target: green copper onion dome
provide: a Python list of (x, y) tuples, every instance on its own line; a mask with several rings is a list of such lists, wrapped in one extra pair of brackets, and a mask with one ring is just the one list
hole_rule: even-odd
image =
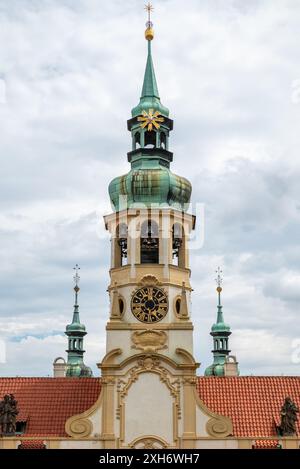
[(109, 193), (113, 210), (118, 211), (128, 208), (147, 207), (154, 207), (158, 205), (162, 207), (170, 207), (186, 211), (189, 205), (192, 189), (190, 182), (183, 177), (173, 174), (170, 169), (170, 164), (173, 159), (173, 153), (169, 151), (169, 135), (173, 127), (173, 122), (169, 117), (169, 110), (161, 104), (154, 69), (151, 51), (151, 42), (154, 36), (151, 22), (148, 22), (145, 35), (148, 42), (148, 54), (141, 97), (138, 105), (132, 109), (132, 118), (127, 122), (132, 138), (132, 150), (128, 154), (128, 160), (131, 164), (131, 170), (126, 174), (115, 178), (109, 185)]
[(225, 359), (220, 361), (222, 361), (222, 363), (217, 364), (213, 364), (206, 368), (205, 372), (205, 376), (215, 376), (219, 377), (224, 376), (224, 367)]
[[(154, 165), (152, 161), (152, 168), (139, 168), (133, 169), (126, 175), (115, 178), (109, 185), (109, 193), (114, 210), (118, 211), (128, 207), (140, 206), (142, 204), (146, 206), (153, 206), (156, 204), (170, 206), (180, 210), (187, 210), (191, 194), (191, 185), (188, 180), (172, 173), (168, 168), (161, 166), (158, 162)], [(124, 201), (124, 206), (121, 205)]]

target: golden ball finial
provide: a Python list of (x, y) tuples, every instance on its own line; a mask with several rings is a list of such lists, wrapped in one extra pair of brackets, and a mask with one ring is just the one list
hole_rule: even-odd
[(145, 38), (149, 41), (153, 40), (154, 37), (153, 24), (151, 21), (151, 13), (154, 9), (150, 2), (146, 5), (145, 6), (145, 10), (147, 11), (148, 15), (148, 20), (146, 24)]
[(145, 32), (145, 37), (147, 41), (152, 41), (154, 37), (154, 32), (152, 28), (153, 27), (147, 27), (147, 28)]
[(217, 290), (218, 293), (221, 293), (222, 291), (222, 287), (218, 286), (216, 290)]

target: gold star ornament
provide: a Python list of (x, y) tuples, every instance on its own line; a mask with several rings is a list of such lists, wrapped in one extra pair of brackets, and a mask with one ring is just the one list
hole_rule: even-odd
[(145, 111), (142, 112), (142, 116), (140, 116), (136, 119), (140, 122), (141, 122), (140, 126), (142, 129), (147, 127), (147, 131), (152, 131), (154, 126), (155, 130), (160, 128), (160, 123), (165, 121), (164, 120), (164, 119), (158, 111), (154, 112), (154, 110), (153, 109), (149, 109), (148, 113)]

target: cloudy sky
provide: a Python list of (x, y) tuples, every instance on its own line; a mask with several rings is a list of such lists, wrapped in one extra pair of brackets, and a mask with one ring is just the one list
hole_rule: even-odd
[[(131, 144), (126, 125), (132, 107), (138, 103), (146, 59), (146, 43), (143, 37), (146, 19), (142, 0), (0, 0), (0, 179), (0, 293), (0, 375), (51, 375), (53, 358), (65, 354), (66, 340), (63, 332), (72, 315), (73, 296), (72, 269), (76, 262), (81, 266), (80, 316), (88, 331), (85, 362), (98, 373), (95, 363), (103, 356), (105, 348), (105, 325), (108, 315), (109, 241), (103, 225), (103, 215), (111, 211), (106, 187), (112, 178), (128, 171), (126, 156)], [(189, 178), (193, 185), (192, 210), (200, 203), (204, 205), (204, 218), (198, 220), (197, 230), (205, 229), (203, 247), (192, 252), (193, 312), (195, 352), (202, 374), (211, 361), (211, 339), (209, 331), (216, 315), (215, 269), (219, 264), (224, 270), (224, 317), (232, 327), (231, 348), (239, 361), (242, 374), (300, 374), (300, 327), (299, 314), (300, 292), (300, 157), (300, 71), (299, 67), (300, 19), (300, 1), (294, 0), (155, 0), (154, 7), (155, 40), (153, 44), (154, 63), (162, 102), (168, 107), (175, 122), (170, 144), (174, 156), (173, 171)]]

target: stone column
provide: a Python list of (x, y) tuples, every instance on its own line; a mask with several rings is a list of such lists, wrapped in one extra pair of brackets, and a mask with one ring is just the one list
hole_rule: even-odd
[(115, 378), (111, 377), (103, 377), (102, 380), (103, 391), (102, 420), (102, 432), (101, 436), (103, 439), (103, 447), (106, 448), (112, 449), (116, 447), (116, 439), (114, 431), (115, 405), (114, 404)]
[(182, 444), (182, 448), (189, 448), (191, 449), (195, 447), (196, 431), (196, 403), (194, 394), (195, 390), (195, 377), (187, 377), (183, 379), (183, 425)]

